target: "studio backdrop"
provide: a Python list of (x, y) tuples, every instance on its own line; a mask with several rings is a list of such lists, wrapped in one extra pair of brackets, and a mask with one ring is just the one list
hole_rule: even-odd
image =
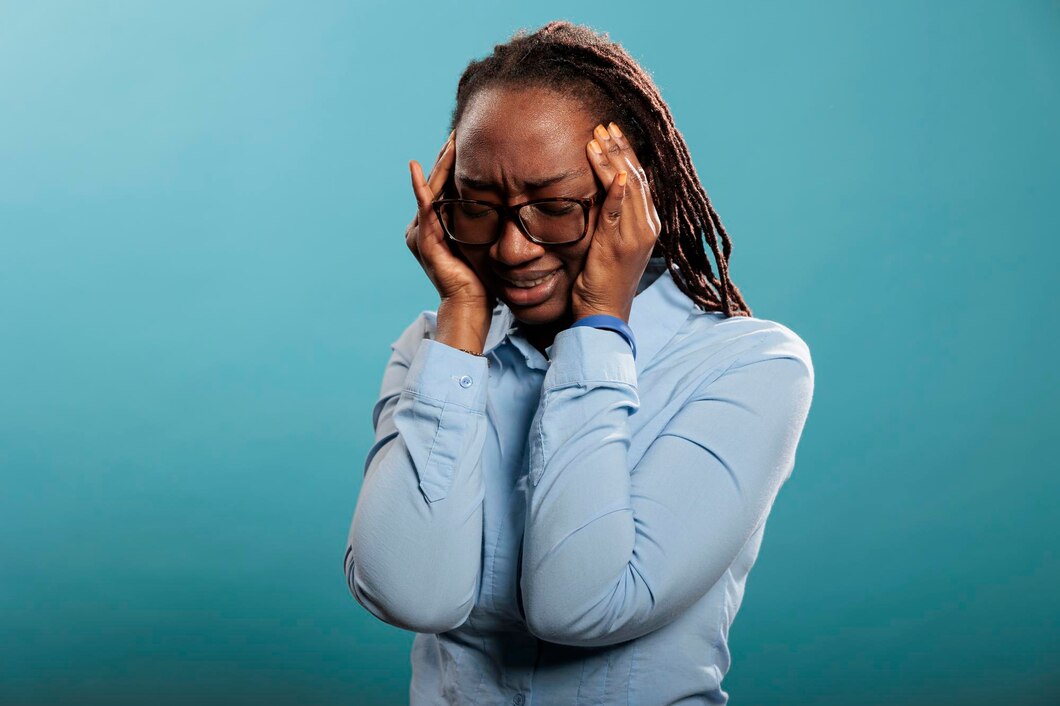
[(412, 634), (379, 622), (350, 596), (342, 570), (344, 544), (372, 438), (371, 413), (391, 343), (420, 312), (437, 308), (437, 294), (403, 241), (414, 207), (407, 160), (430, 165), (445, 136), (460, 71), (518, 30), (565, 18), (606, 32), (652, 73), (687, 143), (697, 171), (732, 240), (731, 275), (756, 315), (791, 326), (812, 349), (817, 385), (793, 473), (778, 495), (731, 639), (733, 666), (723, 683), (735, 704), (1049, 704), (1060, 695), (1056, 426), (1058, 417), (1056, 292), (1060, 81), (1060, 6), (1050, 1), (649, 3), (81, 2), (7, 0), (0, 10), (0, 704), (398, 704), (407, 702)]

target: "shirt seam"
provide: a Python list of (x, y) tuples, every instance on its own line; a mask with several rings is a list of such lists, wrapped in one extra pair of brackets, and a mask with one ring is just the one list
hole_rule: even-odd
[[(434, 451), (437, 445), (439, 437), (442, 431), (442, 425), (439, 417), (444, 415), (445, 407), (443, 402), (443, 406), (440, 412), (438, 421), (435, 427), (435, 432), (432, 438), (431, 445), (426, 458), (423, 476), (419, 480), (419, 485), (428, 502), (434, 502), (445, 498), (448, 494), (449, 486), (451, 483), (452, 472), (450, 469), (448, 482), (444, 483), (444, 487), (439, 488), (439, 497), (433, 499), (428, 496), (428, 492), (429, 488), (423, 488), (424, 481), (431, 481), (432, 469), (438, 468), (440, 475), (445, 475), (445, 470), (441, 463), (436, 461), (432, 465), (432, 461), (435, 457)], [(435, 481), (434, 485), (442, 486), (442, 483)]]
[(638, 390), (635, 384), (627, 382), (623, 380), (608, 379), (604, 379), (572, 380), (563, 382), (555, 383), (546, 388), (546, 392), (551, 392), (558, 389), (575, 386), (586, 386), (592, 384), (600, 384), (605, 383), (623, 387), (634, 391)]
[(408, 387), (404, 387), (403, 391), (418, 399), (437, 403), (444, 414), (445, 407), (452, 406), (457, 407), (477, 415), (485, 416), (485, 412), (474, 407), (469, 406), (462, 403), (432, 396), (418, 391)]
[(637, 651), (641, 643), (641, 639), (635, 639), (631, 647), (630, 656), (630, 670), (627, 682), (627, 691), (626, 702), (627, 706), (630, 706), (631, 702), (631, 695), (633, 691), (634, 674), (635, 672), (637, 661)]

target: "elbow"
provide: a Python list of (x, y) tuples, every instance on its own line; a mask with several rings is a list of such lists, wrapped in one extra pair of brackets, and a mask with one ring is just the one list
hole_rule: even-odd
[(623, 641), (618, 635), (604, 630), (587, 629), (574, 623), (557, 619), (555, 615), (540, 611), (527, 613), (525, 622), (529, 633), (541, 640), (556, 644), (578, 647), (596, 647), (614, 644)]
[(579, 598), (569, 588), (535, 586), (535, 581), (520, 583), (520, 596), (525, 602), (521, 604), (528, 632), (544, 641), (578, 647), (598, 647), (618, 644), (644, 635), (677, 617), (678, 611), (666, 608), (657, 601), (657, 592), (642, 580), (633, 580), (638, 572), (632, 571), (626, 574), (626, 581)]
[[(525, 616), (527, 631), (538, 639), (552, 643), (576, 646), (581, 646), (576, 643), (579, 636), (572, 634), (569, 624), (565, 625), (562, 621), (556, 619), (555, 615), (545, 610), (537, 608), (533, 610), (527, 610)], [(572, 638), (575, 642), (571, 642)]]
[(556, 603), (547, 601), (528, 599), (524, 607), (524, 618), (528, 632), (541, 640), (552, 643), (578, 647), (597, 647), (619, 643), (627, 639), (614, 629), (614, 621), (602, 618), (597, 611), (580, 612), (576, 616), (558, 608)]
[(395, 627), (417, 633), (438, 634), (454, 629), (465, 623), (474, 605), (473, 594), (469, 599), (448, 601), (444, 597), (432, 592), (429, 587), (421, 587), (417, 591), (402, 589), (380, 584), (367, 578), (347, 552), (346, 576), (347, 588), (359, 604), (380, 620)]

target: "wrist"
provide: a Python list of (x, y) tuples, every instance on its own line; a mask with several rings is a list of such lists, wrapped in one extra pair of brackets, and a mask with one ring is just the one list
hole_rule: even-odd
[(475, 354), (482, 354), (492, 317), (492, 312), (483, 305), (472, 305), (443, 299), (438, 308), (435, 340), (450, 346)]
[(574, 323), (590, 316), (611, 316), (619, 319), (628, 324), (630, 312), (629, 308), (625, 310), (597, 308), (592, 309), (584, 308), (575, 308), (573, 311), (573, 317)]
[(595, 314), (579, 318), (572, 324), (571, 328), (581, 327), (594, 328), (613, 331), (622, 337), (629, 345), (634, 358), (637, 352), (634, 334), (627, 322), (623, 319), (609, 314)]

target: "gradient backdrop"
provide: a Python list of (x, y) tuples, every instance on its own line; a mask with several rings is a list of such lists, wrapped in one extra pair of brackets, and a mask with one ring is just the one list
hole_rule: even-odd
[(442, 142), (460, 71), (517, 29), (564, 17), (608, 31), (654, 74), (735, 245), (731, 271), (757, 316), (784, 322), (809, 342), (818, 385), (793, 476), (779, 497), (730, 640), (735, 662), (724, 684), (736, 704), (1047, 704), (1060, 695), (1057, 421), (1057, 317), (1060, 7), (1056, 2), (871, 2), (535, 3), (523, 11), (496, 3), (0, 2), (0, 702), (7, 704), (401, 704), (407, 699), (411, 634), (378, 622), (348, 594), (340, 565), (371, 434), (370, 413), (391, 341), (438, 297), (402, 241), (413, 207), (406, 160), (431, 161)]

